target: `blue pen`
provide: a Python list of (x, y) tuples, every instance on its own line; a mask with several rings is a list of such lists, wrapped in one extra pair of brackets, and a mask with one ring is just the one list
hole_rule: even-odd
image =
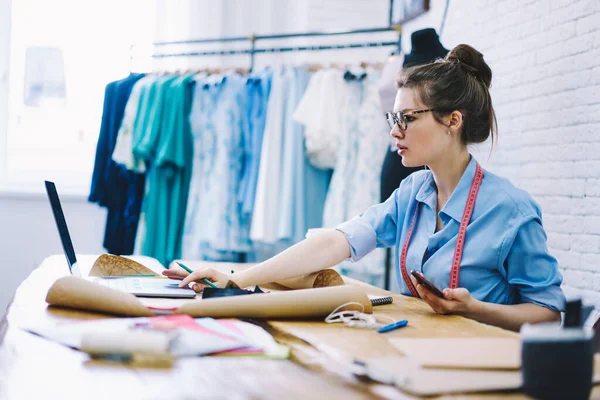
[(402, 320), (397, 322), (387, 325), (383, 327), (378, 330), (378, 333), (383, 333), (391, 331), (400, 328), (404, 327), (408, 324), (408, 320)]

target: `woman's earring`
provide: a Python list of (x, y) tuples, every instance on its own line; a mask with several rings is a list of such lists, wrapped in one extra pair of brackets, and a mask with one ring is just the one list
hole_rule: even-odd
[(452, 131), (451, 133), (451, 129), (450, 131), (449, 129), (447, 133), (450, 135), (451, 135)]

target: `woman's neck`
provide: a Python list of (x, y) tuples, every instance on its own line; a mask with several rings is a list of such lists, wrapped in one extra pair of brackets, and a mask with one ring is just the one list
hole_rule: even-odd
[(457, 153), (452, 154), (438, 160), (429, 166), (432, 172), (438, 192), (438, 195), (447, 200), (451, 195), (460, 180), (470, 161), (470, 155), (465, 147)]

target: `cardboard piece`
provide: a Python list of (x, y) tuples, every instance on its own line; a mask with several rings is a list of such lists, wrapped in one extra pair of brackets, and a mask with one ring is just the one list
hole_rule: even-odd
[[(420, 396), (430, 396), (457, 393), (465, 393), (499, 391), (511, 391), (520, 390), (522, 383), (521, 370), (492, 370), (446, 369), (424, 368), (408, 357), (378, 357), (365, 360), (368, 374), (376, 379), (391, 382), (400, 389), (410, 394)], [(594, 360), (594, 367), (593, 384), (597, 385), (600, 381), (600, 355), (596, 354)], [(474, 354), (469, 353), (469, 358)]]
[(518, 370), (521, 366), (521, 344), (518, 338), (429, 338), (425, 339), (415, 338), (389, 338), (389, 342), (397, 349), (423, 367), (428, 368), (435, 368), (505, 370)]
[(141, 264), (131, 259), (114, 255), (104, 254), (99, 256), (93, 265), (88, 276), (94, 276), (98, 277), (105, 276), (122, 276), (127, 275), (150, 274), (156, 275), (155, 272)]
[[(249, 318), (308, 318), (325, 317), (339, 306), (349, 302), (356, 302), (362, 304), (365, 313), (372, 313), (372, 305), (366, 293), (357, 286), (350, 285), (313, 289), (306, 289), (220, 298), (194, 300), (180, 303), (184, 305), (171, 308), (148, 308), (132, 294), (118, 291), (84, 279), (72, 276), (65, 276), (57, 280), (48, 291), (45, 301), (51, 305), (128, 316), (151, 316), (157, 314), (186, 314), (196, 317), (211, 317), (222, 318), (226, 317)], [(359, 306), (348, 306), (347, 309), (359, 309)]]
[[(458, 370), (423, 368), (416, 362), (408, 357), (386, 357), (367, 360), (367, 368), (370, 375), (382, 377), (407, 393), (420, 396), (429, 396), (454, 393), (480, 392), (506, 390), (518, 390), (522, 385), (521, 371)], [(469, 357), (474, 354), (470, 352)]]

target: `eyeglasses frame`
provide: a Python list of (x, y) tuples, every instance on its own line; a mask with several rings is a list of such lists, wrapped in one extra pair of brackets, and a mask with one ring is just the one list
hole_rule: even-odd
[(402, 132), (407, 129), (407, 122), (405, 117), (423, 113), (428, 112), (440, 111), (442, 110), (430, 109), (424, 109), (420, 110), (411, 111), (406, 113), (402, 111), (394, 112), (386, 112), (386, 120), (388, 121), (388, 125), (390, 125), (390, 118), (392, 118), (395, 124), (390, 126), (392, 130), (396, 124)]

